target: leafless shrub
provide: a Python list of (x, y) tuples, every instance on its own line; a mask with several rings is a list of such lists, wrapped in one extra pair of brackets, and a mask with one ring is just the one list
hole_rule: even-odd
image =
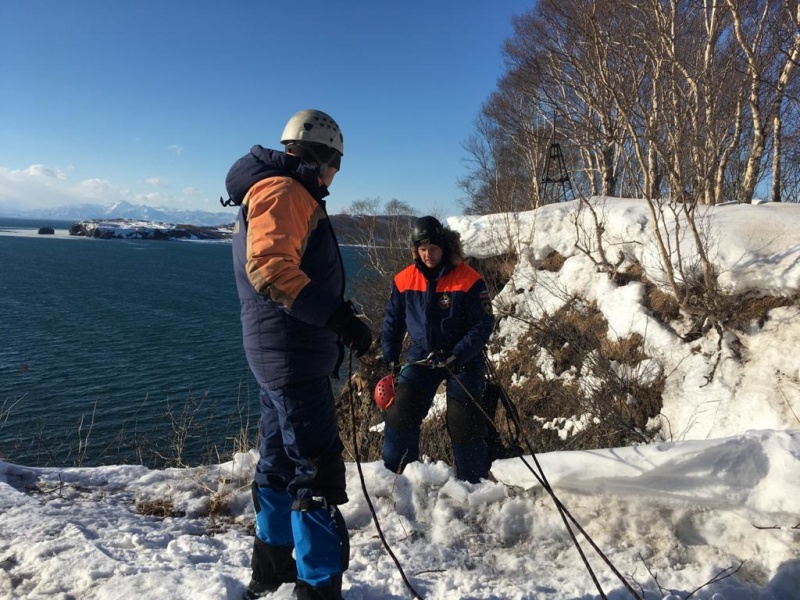
[[(217, 407), (207, 407), (203, 397), (188, 396), (181, 405), (167, 401), (163, 416), (171, 427), (168, 434), (155, 433), (152, 426), (153, 404), (146, 398), (140, 405), (132, 407), (126, 419), (112, 437), (101, 440), (96, 430), (96, 404), (90, 414), (82, 414), (74, 425), (62, 424), (57, 428), (45, 419), (36, 420), (24, 434), (19, 433), (13, 443), (3, 443), (3, 460), (22, 461), (32, 466), (63, 467), (77, 467), (101, 464), (141, 464), (155, 469), (173, 466), (182, 467), (225, 462), (225, 456), (247, 451), (257, 445), (257, 424), (250, 416), (249, 402), (241, 394), (237, 400), (239, 415), (227, 417), (226, 425), (221, 426)], [(0, 413), (0, 429), (11, 410), (16, 403), (8, 405), (8, 413)]]
[(570, 214), (576, 233), (575, 247), (592, 261), (600, 272), (608, 273), (612, 277), (624, 260), (624, 253), (620, 252), (613, 258), (614, 263), (609, 255), (608, 243), (604, 235), (606, 228), (607, 218), (606, 214), (607, 210), (605, 202), (595, 203), (583, 196), (579, 196), (578, 210)]
[[(363, 462), (368, 462), (381, 459), (383, 435), (374, 429), (383, 421), (383, 413), (374, 402), (373, 391), (379, 380), (387, 374), (378, 351), (371, 354), (361, 358), (359, 368), (345, 383), (341, 390), (337, 404), (337, 419), (347, 459), (353, 461), (357, 459)], [(355, 414), (355, 423), (352, 421)]]
[(777, 296), (725, 296), (723, 317), (728, 328), (739, 331), (745, 331), (754, 324), (759, 328), (763, 327), (768, 319), (768, 313), (775, 308), (790, 306), (800, 306), (800, 295), (785, 297)]
[[(742, 569), (746, 562), (745, 560), (737, 566), (732, 566), (724, 569), (719, 572), (712, 578), (705, 583), (699, 586), (685, 596), (684, 600), (688, 600), (696, 594), (697, 592), (718, 582), (733, 576)], [(648, 573), (659, 590), (660, 594), (664, 595), (673, 596), (672, 589), (664, 586), (659, 579), (659, 574), (652, 569), (640, 553), (639, 558), (644, 565)], [(639, 584), (640, 590), (645, 589)]]
[[(647, 428), (649, 420), (660, 412), (665, 378), (659, 366), (644, 353), (642, 336), (635, 334), (623, 339), (611, 340), (608, 336), (608, 323), (594, 305), (575, 299), (553, 314), (547, 314), (531, 324), (527, 334), (520, 338), (514, 348), (506, 352), (497, 368), (498, 376), (518, 410), (527, 437), (539, 451), (616, 446), (647, 441), (651, 438)], [(513, 434), (506, 425), (502, 434)]]
[[(24, 395), (16, 399), (5, 399), (0, 406), (0, 432), (1, 434), (15, 406), (21, 402), (26, 397)], [(22, 443), (19, 433), (13, 442), (7, 439), (0, 450), (0, 459), (11, 459)]]

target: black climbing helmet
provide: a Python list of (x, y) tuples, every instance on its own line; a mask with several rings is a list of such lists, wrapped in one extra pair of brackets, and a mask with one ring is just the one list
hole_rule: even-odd
[(425, 216), (418, 219), (415, 223), (412, 232), (412, 242), (415, 248), (424, 243), (432, 243), (444, 249), (445, 244), (443, 235), (444, 229), (441, 223), (435, 218), (431, 216)]

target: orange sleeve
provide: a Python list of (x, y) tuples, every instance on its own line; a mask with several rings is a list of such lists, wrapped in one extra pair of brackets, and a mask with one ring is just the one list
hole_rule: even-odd
[(309, 278), (299, 267), (318, 205), (299, 183), (288, 177), (272, 177), (256, 183), (249, 191), (243, 202), (248, 207), (247, 248), (247, 273), (250, 281), (256, 291), (284, 305), (289, 310), (302, 289), (309, 283)]

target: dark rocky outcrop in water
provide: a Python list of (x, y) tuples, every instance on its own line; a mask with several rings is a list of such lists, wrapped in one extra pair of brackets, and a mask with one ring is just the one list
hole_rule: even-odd
[(42, 227), (38, 229), (38, 234), (41, 235), (53, 235), (56, 233), (55, 232), (54, 228), (50, 227)]
[[(69, 235), (107, 239), (141, 239), (164, 240), (178, 239), (199, 240), (230, 240), (233, 230), (233, 224), (220, 227), (207, 227), (181, 224), (175, 225), (166, 223), (123, 219), (93, 219), (73, 223), (69, 231)], [(383, 216), (349, 215), (338, 214), (330, 216), (338, 241), (342, 245), (382, 246), (390, 244), (394, 240), (405, 244), (415, 217), (405, 216)]]
[(163, 240), (179, 239), (194, 240), (223, 240), (230, 239), (233, 227), (206, 227), (190, 225), (175, 225), (163, 223), (128, 220), (104, 220), (94, 219), (75, 223), (70, 227), (69, 234), (74, 236), (91, 237), (101, 239), (130, 239)]

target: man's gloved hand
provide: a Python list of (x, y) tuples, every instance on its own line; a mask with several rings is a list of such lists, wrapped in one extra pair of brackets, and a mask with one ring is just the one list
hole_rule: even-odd
[(401, 365), (394, 361), (388, 361), (385, 359), (381, 359), (383, 369), (389, 373), (396, 379), (399, 375), (401, 370)]
[(337, 333), (344, 344), (352, 349), (358, 358), (362, 356), (369, 350), (373, 339), (371, 330), (356, 314), (351, 302), (347, 301), (340, 304), (328, 321), (327, 327)]
[(449, 354), (443, 351), (435, 351), (433, 364), (438, 367), (443, 367), (451, 371), (456, 371), (460, 366), (458, 358), (454, 354)]

